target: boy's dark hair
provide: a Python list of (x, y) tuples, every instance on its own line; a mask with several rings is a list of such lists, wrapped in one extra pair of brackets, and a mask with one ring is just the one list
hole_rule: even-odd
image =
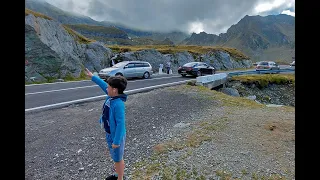
[(127, 84), (127, 79), (125, 77), (121, 76), (112, 76), (108, 78), (107, 81), (108, 85), (109, 85), (114, 88), (117, 88), (118, 90), (118, 94), (123, 94), (123, 92), (126, 88)]

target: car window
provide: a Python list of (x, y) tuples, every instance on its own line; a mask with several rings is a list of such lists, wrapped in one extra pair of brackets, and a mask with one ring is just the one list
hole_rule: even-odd
[(258, 66), (259, 65), (268, 65), (268, 62), (259, 62)]
[(189, 67), (193, 67), (199, 63), (196, 62), (190, 62), (192, 63), (187, 63), (184, 65), (182, 66)]
[(143, 65), (143, 67), (149, 67), (151, 66), (147, 63), (142, 63)]
[(130, 64), (127, 64), (128, 68), (134, 68), (136, 66), (132, 63), (128, 63)]
[(125, 66), (127, 63), (128, 62), (120, 62), (118, 63), (111, 67), (113, 67), (117, 68)]
[(134, 63), (134, 66), (137, 67), (149, 67), (149, 64), (147, 63), (142, 63), (144, 62), (140, 63)]
[(137, 67), (135, 68), (139, 67), (143, 67), (143, 64), (141, 63), (134, 63), (134, 67)]

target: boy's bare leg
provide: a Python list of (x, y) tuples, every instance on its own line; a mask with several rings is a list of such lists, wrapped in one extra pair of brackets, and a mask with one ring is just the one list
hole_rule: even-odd
[(116, 172), (118, 175), (118, 180), (123, 180), (124, 171), (125, 163), (124, 165), (124, 160), (119, 161), (121, 162), (115, 162), (115, 168)]

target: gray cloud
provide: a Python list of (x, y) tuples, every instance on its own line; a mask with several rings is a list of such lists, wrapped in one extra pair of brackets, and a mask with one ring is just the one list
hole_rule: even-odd
[[(178, 30), (186, 32), (190, 32), (191, 27), (190, 25), (195, 22), (202, 23), (202, 28), (193, 27), (196, 29), (203, 29), (205, 32), (217, 34), (225, 32), (232, 24), (235, 24), (246, 15), (254, 15), (258, 14), (262, 15), (266, 15), (270, 12), (277, 12), (281, 13), (286, 7), (288, 3), (282, 5), (266, 12), (261, 12), (257, 13), (254, 9), (259, 3), (264, 3), (278, 1), (282, 1), (280, 0), (197, 0), (131, 0), (49, 0), (46, 1), (63, 9), (76, 12), (91, 17), (99, 21), (105, 21), (118, 22), (135, 28), (147, 30), (161, 31), (165, 32), (167, 31)], [(291, 0), (281, 0), (283, 1), (289, 1)]]

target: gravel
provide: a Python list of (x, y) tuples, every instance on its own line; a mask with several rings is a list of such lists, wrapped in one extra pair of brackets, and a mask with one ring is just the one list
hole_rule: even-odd
[[(126, 116), (127, 138), (124, 158), (126, 165), (125, 173), (126, 179), (171, 179), (181, 178), (190, 179), (202, 178), (207, 179), (219, 179), (229, 176), (234, 178), (249, 179), (253, 177), (262, 177), (279, 176), (289, 179), (294, 179), (295, 164), (294, 159), (295, 154), (294, 107), (271, 107), (255, 108), (239, 106), (224, 106), (221, 100), (207, 97), (212, 93), (219, 92), (199, 90), (197, 87), (181, 85), (128, 96), (126, 104)], [(106, 143), (104, 139), (104, 131), (100, 126), (98, 122), (103, 101), (98, 101), (69, 106), (65, 108), (56, 109), (33, 113), (26, 113), (25, 118), (25, 179), (103, 179), (111, 173), (113, 164), (106, 148)], [(194, 132), (204, 133), (212, 139), (204, 141), (199, 140), (199, 146), (185, 146), (179, 149), (167, 151), (158, 155), (154, 155), (156, 145), (172, 142), (184, 142), (189, 133), (197, 137)], [(200, 126), (203, 122), (215, 124), (215, 129), (210, 131), (202, 129), (209, 126)]]

